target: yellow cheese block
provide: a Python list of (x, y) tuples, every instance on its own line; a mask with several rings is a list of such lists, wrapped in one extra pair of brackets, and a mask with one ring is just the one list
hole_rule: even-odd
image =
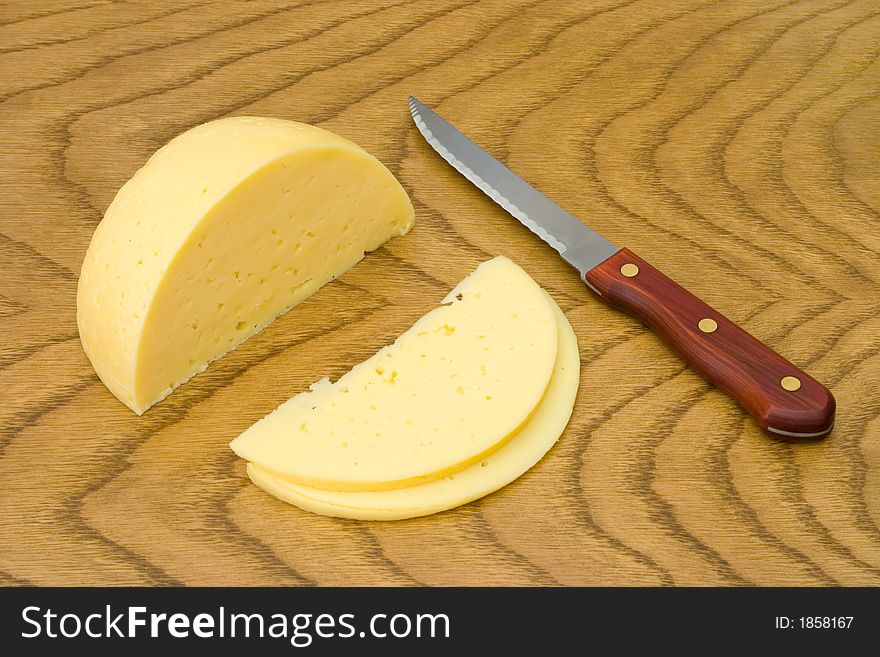
[(257, 486), (280, 499), (312, 512), (325, 515), (366, 520), (396, 520), (435, 513), (475, 500), (504, 486), (517, 478), (539, 461), (558, 439), (570, 418), (578, 387), (580, 366), (577, 342), (571, 326), (561, 311), (557, 309), (558, 323), (558, 353), (554, 371), (547, 391), (532, 417), (509, 442), (494, 453), (456, 474), (425, 484), (397, 490), (370, 492), (346, 492), (322, 490), (292, 483), (279, 478), (253, 463), (248, 464), (248, 475)]
[(546, 392), (556, 359), (558, 336), (554, 302), (519, 266), (500, 256), (482, 264), (445, 297), (443, 305), (431, 311), (395, 341), (333, 383), (324, 380), (284, 403), (233, 441), (230, 446), (240, 456), (289, 481), (327, 490), (389, 490), (434, 480), (463, 469), (498, 449), (527, 421)]
[(380, 162), (349, 141), (322, 129), (285, 120), (249, 117), (216, 120), (187, 131), (162, 148), (121, 188), (95, 232), (83, 264), (77, 295), (77, 320), (84, 349), (103, 383), (138, 415), (169, 394), (174, 389), (353, 265), (393, 236), (405, 234), (413, 224), (414, 211), (407, 195), (394, 177)]

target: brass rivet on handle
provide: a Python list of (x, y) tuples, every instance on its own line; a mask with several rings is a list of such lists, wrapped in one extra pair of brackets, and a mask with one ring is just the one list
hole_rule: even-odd
[(638, 266), (632, 263), (627, 263), (621, 266), (620, 270), (623, 275), (627, 277), (632, 277), (636, 276), (639, 272)]
[(716, 321), (710, 318), (704, 318), (699, 321), (698, 326), (701, 331), (705, 333), (711, 333), (717, 330), (718, 326)]
[(797, 378), (793, 376), (786, 376), (781, 379), (780, 384), (785, 390), (790, 391), (797, 391), (801, 386), (801, 381)]

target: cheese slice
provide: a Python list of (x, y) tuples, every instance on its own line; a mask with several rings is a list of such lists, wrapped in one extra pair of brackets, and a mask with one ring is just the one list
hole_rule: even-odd
[(248, 475), (257, 486), (278, 498), (308, 511), (324, 515), (366, 520), (396, 520), (431, 514), (465, 504), (495, 491), (516, 479), (539, 461), (560, 437), (570, 417), (578, 388), (580, 365), (577, 341), (569, 322), (557, 307), (559, 346), (554, 371), (547, 391), (532, 417), (509, 442), (494, 453), (456, 474), (425, 484), (397, 490), (370, 492), (344, 492), (323, 490), (295, 484), (277, 477), (254, 463), (248, 464)]
[(286, 480), (328, 490), (368, 491), (395, 489), (442, 478), (485, 458), (504, 444), (527, 421), (545, 394), (556, 360), (558, 333), (554, 302), (519, 266), (500, 256), (482, 264), (445, 297), (444, 304), (428, 313), (395, 341), (333, 383), (324, 380), (284, 403), (233, 441), (230, 446), (241, 457)]
[(160, 149), (119, 191), (96, 230), (84, 260), (77, 294), (77, 319), (83, 346), (101, 380), (121, 401), (140, 414), (198, 372), (351, 267), (391, 237), (406, 233), (413, 224), (414, 210), (403, 188), (381, 163), (348, 140), (316, 127), (279, 119), (236, 117), (214, 121), (191, 129)]

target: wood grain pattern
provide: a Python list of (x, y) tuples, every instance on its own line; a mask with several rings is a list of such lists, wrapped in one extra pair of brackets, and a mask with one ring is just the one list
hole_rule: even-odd
[[(628, 313), (648, 326), (709, 382), (731, 395), (771, 437), (778, 439), (820, 439), (826, 437), (833, 426), (836, 404), (832, 393), (819, 382), (628, 249), (622, 249), (586, 273), (584, 282), (608, 304)], [(796, 388), (784, 388), (786, 380), (794, 381)]]
[[(110, 3), (99, 0), (6, 1), (0, 10), (0, 329), (0, 584), (476, 584), (879, 585), (880, 581), (880, 9), (876, 0), (557, 0), (301, 2), (251, 1)], [(80, 347), (75, 324), (75, 286), (89, 238), (117, 189), (162, 143), (195, 124), (234, 113), (286, 117), (324, 126), (358, 142), (390, 166), (413, 197), (419, 224), (409, 236), (394, 241), (138, 419), (99, 383)], [(316, 517), (272, 499), (247, 482), (243, 465), (226, 446), (229, 439), (321, 375), (336, 377), (405, 330), (480, 262), (499, 253), (513, 258), (553, 294), (577, 330), (583, 362), (582, 384), (572, 423), (546, 459), (519, 481), (478, 503), (431, 517), (385, 525)], [(796, 445), (769, 440), (730, 398), (706, 383), (645, 328), (596, 300), (571, 269), (437, 157), (417, 134), (408, 116), (407, 95), (418, 96), (615, 244), (624, 244), (829, 386), (839, 404), (837, 426), (824, 442)]]

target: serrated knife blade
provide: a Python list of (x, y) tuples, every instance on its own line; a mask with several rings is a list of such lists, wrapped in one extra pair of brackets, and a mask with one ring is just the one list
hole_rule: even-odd
[(439, 115), (414, 97), (409, 98), (409, 108), (418, 130), (439, 155), (499, 205), (558, 252), (564, 260), (576, 268), (585, 284), (607, 303), (630, 314), (650, 327), (706, 379), (732, 396), (757, 422), (762, 429), (777, 437), (807, 439), (827, 435), (833, 426), (836, 404), (833, 396), (827, 388), (628, 249), (616, 247), (560, 207), (490, 155)]
[(582, 275), (620, 250), (559, 206), (485, 151), (435, 112), (415, 98), (410, 96), (409, 105), (414, 122), (425, 139), (439, 155), (506, 211), (555, 249), (566, 261), (577, 269)]

